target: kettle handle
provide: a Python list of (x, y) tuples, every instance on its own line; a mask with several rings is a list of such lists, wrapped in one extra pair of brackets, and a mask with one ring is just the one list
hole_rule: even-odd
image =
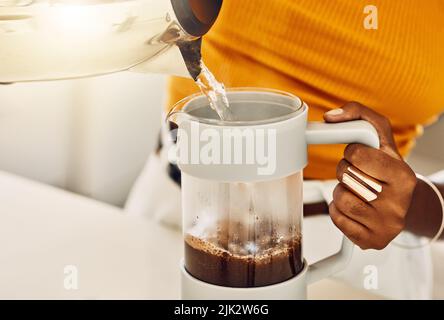
[[(339, 144), (360, 143), (378, 149), (380, 145), (379, 137), (374, 127), (369, 122), (361, 120), (353, 121), (339, 123), (308, 122), (306, 132), (306, 138), (307, 144)], [(344, 234), (339, 252), (309, 266), (307, 283), (310, 284), (332, 275), (344, 269), (350, 261), (353, 252), (354, 244)]]

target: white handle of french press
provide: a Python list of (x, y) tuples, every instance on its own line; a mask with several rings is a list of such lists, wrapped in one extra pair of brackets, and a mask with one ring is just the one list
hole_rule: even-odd
[[(375, 148), (379, 148), (380, 144), (379, 137), (374, 127), (365, 120), (354, 121), (339, 123), (310, 122), (307, 124), (306, 137), (307, 144), (341, 144), (360, 143)], [(307, 283), (309, 284), (330, 276), (344, 269), (349, 262), (352, 256), (354, 244), (344, 234), (341, 248), (338, 253), (324, 259), (309, 266)]]

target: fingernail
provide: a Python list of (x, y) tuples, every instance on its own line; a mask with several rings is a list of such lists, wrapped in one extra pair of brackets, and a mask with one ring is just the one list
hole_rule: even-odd
[(327, 112), (326, 111), (326, 115), (333, 116), (341, 115), (344, 111), (342, 108), (338, 108), (336, 109), (331, 110)]

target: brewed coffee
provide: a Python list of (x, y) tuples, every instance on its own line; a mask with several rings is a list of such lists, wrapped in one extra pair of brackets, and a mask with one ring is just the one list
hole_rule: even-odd
[(282, 238), (270, 239), (269, 235), (257, 236), (254, 241), (244, 244), (228, 243), (226, 239), (220, 238), (220, 234), (228, 234), (224, 232), (219, 232), (219, 236), (204, 239), (190, 234), (185, 234), (185, 266), (188, 272), (198, 279), (212, 284), (230, 287), (259, 287), (278, 283), (290, 279), (299, 273), (303, 269), (301, 235), (297, 234), (288, 239)]

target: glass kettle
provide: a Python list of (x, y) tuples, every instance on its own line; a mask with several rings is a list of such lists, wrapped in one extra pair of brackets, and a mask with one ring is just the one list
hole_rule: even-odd
[(41, 0), (0, 0), (0, 83), (9, 83), (25, 81), (64, 79), (97, 75), (126, 70), (141, 72), (157, 72), (189, 77), (192, 70), (188, 70), (181, 51), (176, 44), (185, 44), (181, 47), (187, 49), (187, 44), (194, 43), (196, 53), (200, 51), (200, 37), (207, 33), (215, 21), (221, 8), (222, 0)]

